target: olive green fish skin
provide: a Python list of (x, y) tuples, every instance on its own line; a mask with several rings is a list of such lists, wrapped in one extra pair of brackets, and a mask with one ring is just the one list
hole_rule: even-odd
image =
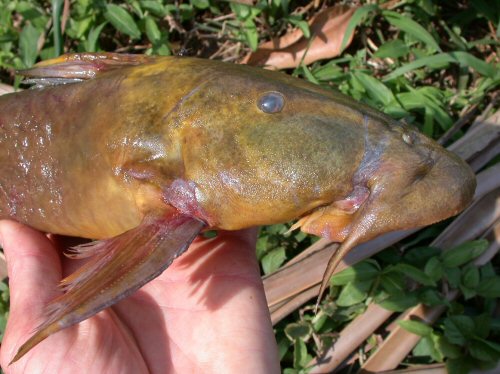
[[(68, 256), (75, 258), (91, 257), (85, 265), (61, 282), (65, 292), (47, 306), (46, 317), (12, 358), (14, 363), (51, 334), (86, 319), (127, 296), (158, 275), (178, 256), (182, 254), (200, 231), (207, 227), (232, 230), (299, 219), (294, 227), (343, 243), (328, 263), (320, 289), (320, 298), (342, 257), (356, 245), (388, 231), (423, 226), (449, 217), (464, 209), (474, 196), (475, 176), (464, 162), (415, 130), (346, 97), (276, 72), (206, 60), (186, 58), (84, 53), (64, 56), (39, 64), (25, 74), (48, 83), (82, 77), (82, 82), (26, 91), (0, 97), (0, 218), (12, 218), (46, 232), (99, 239), (107, 239), (71, 249)], [(270, 97), (279, 101), (265, 102)]]
[[(416, 131), (348, 98), (286, 75), (243, 66), (189, 58), (153, 58), (151, 63), (109, 71), (83, 82), (0, 96), (0, 163), (0, 217), (17, 219), (41, 230), (62, 234), (100, 238), (112, 237), (137, 226), (149, 211), (176, 209), (204, 220), (212, 227), (232, 230), (258, 225), (288, 221), (307, 214), (316, 208), (345, 200), (357, 185), (368, 188), (370, 195), (351, 217), (362, 223), (358, 231), (366, 239), (391, 230), (425, 225), (454, 215), (469, 203), (475, 188), (475, 177), (465, 163)], [(279, 92), (284, 98), (284, 109), (277, 113), (264, 113), (257, 105), (259, 98), (269, 92)], [(336, 238), (327, 227), (323, 236)]]

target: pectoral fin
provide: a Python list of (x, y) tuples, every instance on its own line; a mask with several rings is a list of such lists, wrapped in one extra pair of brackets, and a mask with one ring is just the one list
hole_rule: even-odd
[(143, 55), (124, 54), (112, 53), (73, 53), (64, 55), (38, 63), (33, 67), (29, 69), (19, 71), (18, 73), (28, 78), (23, 82), (27, 84), (34, 84), (38, 87), (42, 87), (61, 84), (71, 83), (94, 78), (97, 74), (124, 67), (125, 66), (138, 65), (149, 62), (154, 61), (154, 57)]
[(194, 218), (178, 213), (170, 213), (164, 216), (147, 216), (139, 226), (111, 239), (96, 242), (76, 249), (72, 252), (94, 253), (94, 257), (77, 271), (62, 281), (61, 286), (66, 292), (48, 305), (47, 318), (35, 331), (34, 335), (21, 346), (11, 363), (17, 361), (32, 348), (51, 334), (84, 320), (131, 294), (145, 284), (162, 273), (172, 262), (177, 257), (183, 253), (206, 224)]

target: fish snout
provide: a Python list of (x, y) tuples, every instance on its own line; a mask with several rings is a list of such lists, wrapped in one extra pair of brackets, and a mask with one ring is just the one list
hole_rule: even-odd
[[(419, 153), (420, 161), (412, 165), (407, 165), (406, 170), (400, 172), (399, 175), (385, 185), (385, 190), (381, 193), (380, 200), (379, 214), (384, 217), (386, 222), (391, 222), (391, 227), (385, 227), (382, 231), (388, 231), (429, 225), (456, 215), (468, 206), (472, 200), (476, 186), (476, 180), (475, 175), (467, 163), (454, 154), (440, 147), (436, 144), (429, 144)], [(393, 215), (392, 219), (387, 219), (388, 214)], [(395, 190), (399, 185), (399, 191)], [(375, 200), (373, 205), (377, 206)]]
[(435, 198), (441, 200), (439, 205), (444, 217), (437, 219), (438, 221), (457, 214), (466, 208), (472, 200), (476, 189), (476, 178), (474, 173), (467, 163), (453, 153), (443, 149), (441, 154), (434, 157), (434, 165), (428, 174), (429, 180), (433, 181), (429, 193), (433, 193), (433, 190), (439, 192)]

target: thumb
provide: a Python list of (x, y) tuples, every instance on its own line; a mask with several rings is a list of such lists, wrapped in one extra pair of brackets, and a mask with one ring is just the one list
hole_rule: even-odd
[(48, 302), (59, 294), (56, 287), (61, 278), (61, 264), (59, 256), (51, 241), (42, 233), (16, 222), (3, 220), (0, 224), (0, 240), (7, 262), (7, 267), (9, 279), (10, 299), (10, 312), (2, 348), (13, 353), (14, 346), (19, 346), (29, 335), (43, 317), (44, 309)]

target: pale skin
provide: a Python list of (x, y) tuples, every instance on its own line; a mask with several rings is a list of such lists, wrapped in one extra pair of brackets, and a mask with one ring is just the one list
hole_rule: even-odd
[(59, 293), (56, 287), (63, 275), (71, 273), (82, 262), (61, 257), (61, 240), (12, 221), (0, 221), (0, 240), (7, 259), (11, 295), (10, 314), (0, 353), (0, 363), (5, 373), (208, 373), (280, 373), (278, 355), (255, 253), (256, 231), (222, 232), (214, 239), (197, 239), (186, 253), (175, 261), (164, 273), (131, 296), (85, 321), (52, 335), (35, 347), (16, 363), (8, 365), (18, 348), (30, 335), (32, 331), (43, 318), (43, 307)]

